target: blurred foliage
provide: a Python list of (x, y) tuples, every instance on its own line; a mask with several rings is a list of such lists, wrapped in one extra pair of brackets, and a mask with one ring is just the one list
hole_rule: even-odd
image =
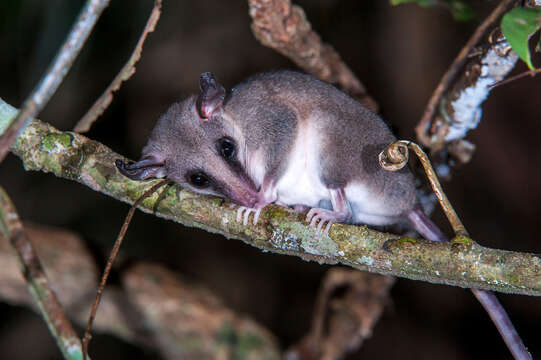
[(435, 7), (437, 6), (446, 8), (450, 11), (454, 18), (458, 21), (469, 21), (475, 19), (476, 15), (472, 8), (468, 4), (463, 1), (459, 0), (390, 0), (391, 4), (395, 6), (406, 3), (415, 3), (422, 7)]

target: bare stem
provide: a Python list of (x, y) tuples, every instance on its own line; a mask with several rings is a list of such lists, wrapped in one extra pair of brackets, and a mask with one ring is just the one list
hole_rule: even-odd
[(409, 157), (409, 153), (408, 148), (412, 149), (418, 157), (426, 173), (433, 191), (437, 198), (446, 216), (451, 224), (456, 235), (460, 237), (469, 238), (469, 235), (443, 190), (436, 174), (426, 154), (418, 145), (410, 141), (404, 140), (400, 140), (391, 144), (383, 151), (379, 155), (379, 161), (381, 166), (385, 169), (391, 171), (396, 171), (401, 169), (407, 164)]

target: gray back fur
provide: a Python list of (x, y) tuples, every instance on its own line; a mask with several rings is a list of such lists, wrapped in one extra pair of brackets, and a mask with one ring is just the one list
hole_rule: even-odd
[(303, 127), (298, 125), (307, 121), (315, 122), (323, 140), (320, 146), (321, 167), (319, 177), (328, 188), (343, 188), (353, 181), (363, 182), (374, 193), (382, 197), (383, 201), (396, 208), (395, 214), (403, 213), (411, 209), (416, 202), (416, 196), (413, 176), (407, 167), (397, 172), (390, 172), (381, 168), (378, 163), (378, 154), (388, 145), (396, 139), (382, 119), (346, 94), (331, 85), (306, 74), (290, 71), (259, 74), (236, 86), (226, 100), (225, 110), (235, 115), (246, 136), (246, 142), (252, 146), (264, 146), (267, 150), (269, 167), (279, 170), (285, 163), (292, 145), (297, 136), (304, 136), (297, 132)]

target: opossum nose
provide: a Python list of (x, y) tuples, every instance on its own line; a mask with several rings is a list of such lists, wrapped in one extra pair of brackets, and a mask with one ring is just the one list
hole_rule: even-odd
[(241, 182), (229, 187), (224, 195), (231, 200), (239, 205), (251, 208), (255, 206), (259, 199), (258, 193), (250, 182)]
[(245, 189), (245, 191), (244, 191), (233, 198), (234, 201), (241, 205), (249, 208), (253, 208), (257, 202), (259, 198), (258, 193), (250, 189)]
[(249, 195), (248, 200), (247, 207), (253, 208), (255, 206), (259, 199), (259, 197), (257, 193), (254, 193)]
[(218, 186), (219, 191), (227, 198), (236, 203), (242, 206), (253, 208), (259, 200), (259, 194), (253, 182), (243, 171), (231, 174), (233, 176), (226, 177), (222, 175), (226, 179), (219, 183)]

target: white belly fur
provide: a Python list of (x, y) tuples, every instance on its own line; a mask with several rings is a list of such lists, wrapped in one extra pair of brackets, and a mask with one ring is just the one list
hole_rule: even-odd
[(396, 219), (385, 215), (388, 211), (385, 206), (381, 201), (381, 195), (375, 194), (369, 191), (366, 186), (358, 182), (352, 182), (346, 186), (345, 191), (347, 200), (349, 201), (353, 214), (352, 222), (356, 224), (385, 225), (396, 222)]
[[(277, 184), (277, 202), (290, 206), (300, 204), (312, 207), (319, 207), (322, 200), (330, 203), (330, 190), (320, 181), (320, 167), (319, 152), (321, 143), (318, 138), (320, 133), (315, 129), (307, 127), (301, 131), (296, 141), (293, 152), (288, 160), (289, 164)], [(372, 193), (361, 183), (356, 182), (347, 185), (344, 190), (352, 211), (351, 223), (359, 224), (382, 225), (393, 223), (397, 220), (384, 215), (385, 211), (377, 195)], [(256, 183), (262, 181), (263, 173), (254, 169), (250, 175), (256, 178)]]
[[(299, 130), (296, 142), (293, 147), (294, 151), (288, 159), (288, 166), (279, 180), (277, 186), (278, 201), (285, 204), (290, 205), (302, 204), (312, 207), (316, 207), (321, 200), (330, 200), (330, 195), (328, 190), (324, 184), (320, 181), (319, 150), (319, 141), (317, 131), (309, 126), (305, 125), (307, 127)], [(305, 124), (313, 123), (309, 121)]]
[(249, 177), (251, 178), (254, 183), (256, 187), (260, 187), (262, 185), (265, 174), (265, 157), (262, 149), (257, 149), (251, 156), (247, 157), (246, 169)]

